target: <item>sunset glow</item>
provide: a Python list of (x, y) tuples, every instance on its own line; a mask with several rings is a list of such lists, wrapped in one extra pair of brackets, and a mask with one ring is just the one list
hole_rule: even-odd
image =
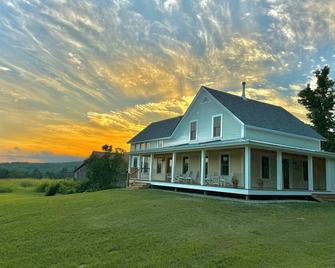
[(282, 106), (304, 121), (306, 111), (297, 102), (297, 93), (308, 83), (314, 83), (311, 72), (322, 65), (329, 64), (334, 78), (335, 60), (335, 8), (334, 1), (309, 0), (305, 1), (282, 0), (252, 1), (214, 1), (210, 0), (194, 1), (168, 0), (137, 1), (117, 0), (109, 1), (8, 0), (0, 2), (0, 161), (65, 161), (82, 159), (106, 143), (129, 150), (126, 142), (137, 132), (151, 122), (183, 114), (202, 84), (236, 94), (241, 92), (241, 81), (247, 81), (247, 97)]

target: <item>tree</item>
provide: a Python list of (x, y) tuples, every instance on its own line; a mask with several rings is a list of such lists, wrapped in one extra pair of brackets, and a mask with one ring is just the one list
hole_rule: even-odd
[(110, 152), (108, 153), (112, 152), (112, 145), (110, 145), (106, 144), (102, 146), (102, 150), (106, 152)]
[(0, 168), (0, 178), (8, 178), (9, 176), (9, 171), (6, 169)]
[(40, 171), (40, 170), (36, 168), (36, 169), (33, 170), (31, 174), (32, 179), (33, 178), (40, 179), (44, 176), (43, 175)]
[(303, 105), (308, 111), (307, 116), (310, 120), (314, 129), (321, 135), (328, 140), (322, 144), (322, 149), (329, 151), (335, 151), (335, 141), (334, 126), (335, 128), (334, 112), (335, 100), (334, 89), (333, 87), (335, 83), (329, 76), (330, 70), (329, 66), (325, 66), (321, 69), (317, 69), (313, 74), (317, 79), (316, 88), (311, 90), (310, 84), (307, 84), (307, 87), (298, 93), (298, 102)]
[(126, 173), (127, 167), (127, 163), (121, 154), (116, 153), (112, 156), (108, 155), (101, 157), (95, 156), (91, 156), (87, 161), (86, 159), (88, 182), (90, 189), (104, 189), (116, 187), (123, 183), (125, 186)]
[(124, 149), (117, 147), (119, 148), (115, 148), (115, 152), (120, 154), (124, 154), (125, 150), (124, 152)]

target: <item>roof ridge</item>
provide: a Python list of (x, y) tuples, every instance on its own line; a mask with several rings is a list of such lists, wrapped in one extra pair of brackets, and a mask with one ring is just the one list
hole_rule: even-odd
[[(240, 96), (224, 91), (216, 89), (210, 88), (206, 86), (202, 86), (206, 89), (207, 89), (220, 93), (227, 94), (229, 95), (243, 100), (244, 99)], [(281, 108), (288, 112), (287, 110), (282, 107), (281, 106), (270, 103), (265, 102), (258, 100), (257, 100), (250, 98), (246, 98), (247, 101), (250, 101), (260, 103), (266, 105), (272, 106), (274, 107)]]

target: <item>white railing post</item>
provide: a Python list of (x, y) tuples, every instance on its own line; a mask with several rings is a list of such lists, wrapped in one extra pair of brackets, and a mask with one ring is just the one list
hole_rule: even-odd
[(171, 175), (171, 182), (173, 183), (175, 182), (176, 170), (176, 152), (173, 152), (172, 155), (172, 160)]
[(200, 177), (200, 185), (204, 185), (205, 177), (205, 173), (206, 157), (206, 152), (205, 150), (201, 150), (201, 155), (200, 172), (201, 172)]
[(153, 154), (150, 154), (149, 170), (149, 181), (152, 181), (152, 176), (153, 162)]
[(132, 173), (131, 172), (132, 159), (132, 155), (129, 155), (128, 160), (128, 174)]
[(137, 179), (140, 180), (141, 178), (141, 165), (142, 167), (141, 162), (141, 155), (138, 155), (138, 159), (137, 163), (138, 173)]
[(277, 189), (278, 191), (283, 190), (283, 176), (282, 159), (282, 153), (281, 151), (277, 151), (277, 166), (276, 164), (277, 170)]
[(310, 154), (308, 157), (308, 189), (309, 191), (313, 191), (314, 189), (313, 172), (313, 158)]
[(245, 146), (244, 164), (244, 168), (245, 168), (244, 172), (245, 178), (245, 189), (250, 189), (251, 187), (251, 150), (249, 146)]

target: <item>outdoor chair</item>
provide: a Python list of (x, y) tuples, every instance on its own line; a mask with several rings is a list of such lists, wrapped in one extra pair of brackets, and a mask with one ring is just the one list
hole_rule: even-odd
[(193, 175), (193, 171), (191, 171), (187, 173), (189, 174), (184, 177), (184, 181), (188, 182), (186, 183), (191, 183), (193, 179), (192, 177)]

